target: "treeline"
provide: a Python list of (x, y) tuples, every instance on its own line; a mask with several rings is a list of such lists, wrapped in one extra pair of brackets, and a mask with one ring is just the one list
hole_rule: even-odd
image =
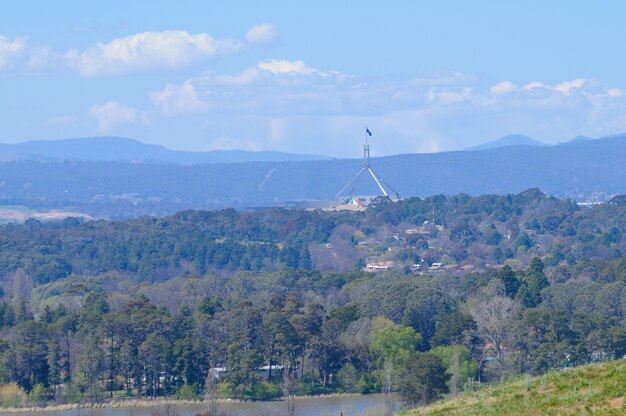
[(306, 244), (310, 241), (324, 241), (334, 224), (332, 218), (321, 218), (320, 214), (303, 211), (276, 210), (264, 215), (240, 213), (232, 209), (218, 211), (186, 211), (167, 218), (144, 218), (132, 221), (114, 222), (102, 220), (83, 223), (73, 217), (56, 223), (41, 223), (36, 220), (28, 220), (23, 224), (10, 224), (0, 227), (0, 274), (22, 269), (30, 275), (36, 284), (43, 284), (73, 274), (97, 274), (110, 271), (133, 275), (142, 280), (157, 280), (169, 277), (189, 268), (196, 274), (203, 274), (210, 270), (262, 270), (283, 267), (311, 269), (311, 264)]
[[(539, 374), (549, 369), (626, 356), (626, 261), (622, 253), (626, 245), (626, 205), (622, 196), (598, 207), (585, 208), (530, 190), (518, 195), (471, 197), (464, 195), (409, 199), (395, 203), (382, 198), (363, 213), (313, 212), (283, 209), (254, 213), (226, 210), (211, 212), (185, 211), (170, 217), (131, 220), (81, 222), (72, 218), (56, 223), (30, 222), (0, 226), (0, 403), (5, 403), (3, 390), (33, 402), (65, 402), (98, 401), (123, 397), (196, 397), (208, 394), (248, 399), (268, 399), (283, 395), (346, 392), (399, 391), (410, 405), (474, 388), (475, 383), (495, 381), (519, 373)], [(413, 274), (409, 266), (422, 260), (472, 265), (474, 272)], [(364, 256), (392, 259), (405, 267), (374, 275), (362, 271)]]
[[(27, 273), (37, 286), (72, 275), (94, 275), (110, 272), (133, 276), (136, 281), (160, 281), (184, 273), (199, 275), (214, 271), (230, 273), (240, 270), (273, 271), (283, 268), (333, 270), (346, 271), (363, 266), (367, 257), (385, 257), (407, 267), (424, 259), (427, 263), (468, 264), (483, 268), (489, 265), (507, 263), (517, 268), (525, 267), (533, 257), (541, 257), (548, 267), (575, 263), (583, 259), (610, 259), (620, 257), (626, 245), (623, 235), (626, 226), (624, 197), (617, 197), (607, 204), (584, 209), (571, 202), (548, 197), (537, 190), (530, 190), (518, 195), (471, 197), (463, 194), (447, 197), (440, 195), (423, 199), (412, 198), (396, 203), (383, 199), (363, 213), (332, 212), (274, 209), (261, 212), (240, 212), (230, 209), (218, 211), (184, 211), (166, 218), (145, 218), (123, 221), (89, 221), (83, 223), (73, 217), (54, 223), (41, 223), (35, 220), (0, 226), (0, 277), (21, 270)], [(425, 233), (406, 235), (406, 229), (425, 227)], [(359, 251), (358, 242), (369, 242), (370, 252)], [(326, 243), (333, 243), (333, 250), (317, 249)]]
[[(0, 346), (0, 380), (5, 384), (16, 382), (35, 402), (52, 401), (60, 402), (100, 401), (112, 398), (171, 396), (196, 399), (212, 387), (223, 397), (250, 399), (269, 399), (288, 394), (313, 394), (339, 392), (399, 391), (409, 404), (431, 400), (448, 391), (454, 393), (474, 389), (474, 382), (496, 381), (505, 376), (521, 373), (540, 374), (546, 370), (626, 356), (626, 288), (624, 279), (626, 264), (623, 259), (601, 262), (596, 266), (621, 272), (608, 280), (573, 279), (551, 284), (538, 257), (525, 270), (515, 271), (508, 267), (460, 277), (442, 275), (416, 278), (393, 272), (379, 278), (359, 273), (340, 274), (288, 270), (272, 273), (246, 273), (231, 277), (212, 275), (171, 279), (163, 283), (134, 289), (132, 293), (91, 291), (81, 296), (80, 307), (71, 308), (62, 303), (52, 306), (45, 302), (34, 317), (32, 307), (12, 312), (8, 302), (2, 303), (3, 325)], [(177, 298), (181, 306), (175, 312), (151, 301), (146, 293)]]

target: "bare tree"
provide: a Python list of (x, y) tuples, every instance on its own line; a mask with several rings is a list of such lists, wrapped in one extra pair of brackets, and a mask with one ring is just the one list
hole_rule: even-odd
[(501, 370), (505, 368), (506, 360), (506, 346), (510, 338), (509, 332), (511, 321), (515, 314), (519, 306), (517, 302), (505, 296), (496, 295), (490, 298), (479, 300), (475, 302), (471, 302), (469, 306), (469, 311), (476, 323), (479, 337), (483, 340), (483, 352), (493, 349), (497, 361)]
[(206, 397), (208, 400), (209, 414), (213, 416), (217, 416), (220, 412), (219, 399), (219, 387), (218, 385), (219, 381), (215, 370), (211, 370), (208, 374), (205, 381), (205, 387)]
[(287, 416), (295, 416), (295, 402), (294, 398), (297, 385), (297, 380), (289, 369), (286, 365), (283, 370), (283, 394), (287, 407), (286, 412)]
[(383, 392), (385, 395), (385, 416), (391, 416), (393, 412), (393, 401), (391, 397), (392, 387), (392, 375), (393, 365), (390, 360), (385, 359), (383, 366)]
[(450, 370), (451, 374), (450, 383), (450, 392), (454, 398), (458, 393), (458, 388), (460, 372), (459, 352), (455, 351), (451, 357)]

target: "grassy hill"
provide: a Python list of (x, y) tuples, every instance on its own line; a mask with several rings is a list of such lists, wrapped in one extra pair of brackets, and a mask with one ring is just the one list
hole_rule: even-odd
[(440, 401), (427, 406), (403, 413), (404, 416), (431, 415), (555, 415), (588, 414), (617, 415), (626, 415), (626, 359), (591, 365), (561, 371), (554, 371), (540, 377), (518, 379), (484, 389), (476, 393), (463, 395), (455, 399)]

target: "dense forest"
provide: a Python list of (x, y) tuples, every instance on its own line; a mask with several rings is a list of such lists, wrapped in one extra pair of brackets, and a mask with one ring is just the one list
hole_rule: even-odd
[[(412, 405), (474, 389), (478, 383), (494, 382), (519, 373), (540, 374), (551, 369), (626, 356), (626, 243), (626, 197), (616, 197), (602, 205), (583, 207), (530, 190), (517, 195), (472, 197), (464, 195), (415, 198), (394, 202), (380, 198), (364, 212), (335, 212), (273, 209), (260, 212), (216, 211), (184, 211), (170, 217), (112, 221), (81, 221), (74, 218), (44, 224), (33, 220), (0, 226), (0, 406), (26, 403), (99, 401), (127, 397), (224, 397), (266, 399), (297, 394), (397, 391)], [(386, 265), (372, 273), (370, 264)]]

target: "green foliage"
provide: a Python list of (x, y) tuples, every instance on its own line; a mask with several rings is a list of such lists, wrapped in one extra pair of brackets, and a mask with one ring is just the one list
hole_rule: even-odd
[(250, 393), (249, 398), (253, 400), (271, 400), (276, 399), (282, 396), (282, 389), (280, 384), (263, 381), (255, 384), (253, 389)]
[(435, 334), (431, 340), (432, 347), (455, 345), (465, 345), (470, 346), (476, 343), (474, 334), (476, 333), (476, 324), (471, 315), (459, 310), (455, 310), (448, 313), (443, 313), (437, 316)]
[(199, 312), (208, 316), (213, 317), (215, 313), (222, 309), (222, 305), (220, 304), (219, 300), (205, 296), (198, 305), (197, 308)]
[(449, 378), (447, 385), (449, 391), (457, 391), (461, 388), (461, 384), (467, 380), (471, 380), (475, 379), (478, 369), (478, 364), (472, 359), (470, 351), (464, 347), (458, 346), (442, 346), (434, 348), (429, 352), (441, 359), (442, 364), (446, 369), (446, 373)]
[[(622, 238), (624, 206), (611, 204), (582, 210), (570, 202), (549, 198), (535, 190), (511, 196), (440, 196), (396, 202), (380, 201), (370, 210), (360, 213), (315, 212), (276, 209), (260, 213), (185, 211), (170, 217), (114, 221), (12, 224), (0, 227), (0, 273), (6, 293), (0, 302), (0, 383), (13, 383), (36, 398), (43, 388), (57, 402), (103, 401), (118, 397), (197, 396), (209, 374), (219, 375), (219, 387), (229, 398), (258, 399), (282, 395), (283, 371), (295, 378), (297, 394), (380, 391), (389, 379), (394, 390), (402, 387), (397, 378), (416, 351), (430, 351), (440, 359), (451, 393), (461, 390), (480, 362), (481, 383), (505, 374), (525, 373), (540, 374), (554, 368), (619, 357), (626, 353), (626, 333), (623, 327), (626, 314), (626, 239)], [(396, 262), (397, 269), (375, 275), (361, 271), (308, 270), (327, 267), (316, 250), (343, 259), (367, 259), (375, 253)], [(448, 269), (420, 274), (400, 272), (421, 257), (430, 263), (444, 259), (474, 266), (471, 272)], [(66, 275), (56, 273), (51, 265), (69, 264)], [(532, 244), (516, 245), (526, 235)], [(271, 374), (259, 368), (272, 364)], [(499, 267), (484, 269), (486, 262)], [(405, 233), (415, 227), (418, 234)], [(385, 360), (392, 365), (384, 371)]]
[(187, 384), (183, 384), (177, 391), (176, 394), (179, 399), (186, 400), (197, 400), (198, 398), (198, 391), (197, 386)]
[(521, 284), (515, 273), (508, 264), (501, 269), (497, 272), (497, 278), (503, 283), (505, 290), (506, 296), (513, 298), (516, 296)]
[(373, 321), (372, 328), (370, 350), (377, 358), (379, 368), (382, 368), (383, 362), (387, 360), (391, 361), (395, 367), (400, 368), (409, 356), (419, 348), (422, 343), (422, 337), (413, 328), (395, 324), (392, 322), (383, 318), (378, 318)]
[(520, 318), (514, 325), (519, 352), (518, 364), (521, 371), (536, 374), (544, 372), (551, 368), (563, 367), (570, 361), (575, 360), (575, 333), (569, 329), (567, 314), (561, 310), (553, 310), (540, 307), (525, 310)]
[(541, 291), (549, 285), (548, 281), (543, 271), (544, 265), (542, 261), (538, 257), (532, 258), (532, 260), (527, 269), (525, 270), (523, 280), (520, 288), (515, 297), (526, 307), (537, 307), (541, 302)]
[(317, 378), (309, 376), (304, 377), (300, 378), (296, 390), (296, 395), (305, 396), (318, 395), (331, 393), (333, 390), (324, 386)]
[(48, 399), (51, 393), (46, 389), (44, 385), (40, 383), (35, 385), (29, 394), (29, 401), (37, 405), (41, 405), (45, 403)]
[(370, 374), (366, 372), (362, 372), (356, 385), (355, 389), (357, 393), (366, 394), (371, 393), (375, 391), (379, 391), (379, 387), (376, 383), (374, 377)]
[[(140, 280), (157, 281), (174, 273), (204, 274), (211, 271), (233, 272), (239, 270), (267, 271), (283, 267), (306, 270), (322, 266), (319, 257), (309, 251), (309, 246), (327, 242), (341, 226), (349, 224), (361, 235), (375, 236), (387, 226), (402, 234), (403, 223), (421, 225), (429, 220), (423, 234), (409, 235), (392, 243), (395, 257), (404, 267), (409, 261), (423, 258), (432, 262), (447, 257), (461, 263), (469, 260), (477, 264), (501, 262), (517, 253), (524, 256), (540, 256), (555, 265), (562, 260), (577, 260), (583, 257), (611, 259), (618, 258), (625, 245), (621, 237), (624, 224), (620, 220), (624, 208), (617, 203), (580, 211), (572, 202), (547, 197), (537, 190), (530, 190), (517, 195), (471, 197), (467, 195), (449, 196), (438, 195), (423, 199), (413, 198), (397, 202), (383, 201), (362, 214), (277, 209), (260, 212), (238, 212), (232, 209), (208, 212), (187, 210), (165, 218), (142, 218), (117, 222), (95, 221), (88, 222), (40, 223), (33, 220), (21, 225), (3, 225), (0, 234), (0, 246), (3, 250), (0, 266), (0, 274), (22, 272), (39, 285), (65, 278), (73, 274), (84, 275), (116, 272), (131, 275)], [(357, 247), (350, 244), (341, 258), (354, 259), (354, 263), (364, 261)], [(489, 245), (490, 249), (468, 250), (476, 245)], [(355, 232), (344, 239), (349, 242)], [(444, 250), (446, 242), (454, 244)]]
[(223, 382), (219, 384), (218, 383), (218, 387), (219, 397), (230, 398), (236, 397), (235, 396), (235, 386), (231, 383), (227, 382)]
[(338, 373), (339, 382), (344, 392), (351, 393), (361, 392), (360, 389), (366, 388), (363, 385), (359, 386), (360, 378), (357, 370), (352, 364), (348, 363), (341, 368)]
[(431, 402), (441, 397), (443, 393), (447, 392), (446, 382), (448, 381), (448, 377), (445, 372), (446, 370), (441, 361), (436, 355), (429, 353), (414, 352), (408, 357), (399, 373), (399, 392), (403, 401), (410, 407)]

